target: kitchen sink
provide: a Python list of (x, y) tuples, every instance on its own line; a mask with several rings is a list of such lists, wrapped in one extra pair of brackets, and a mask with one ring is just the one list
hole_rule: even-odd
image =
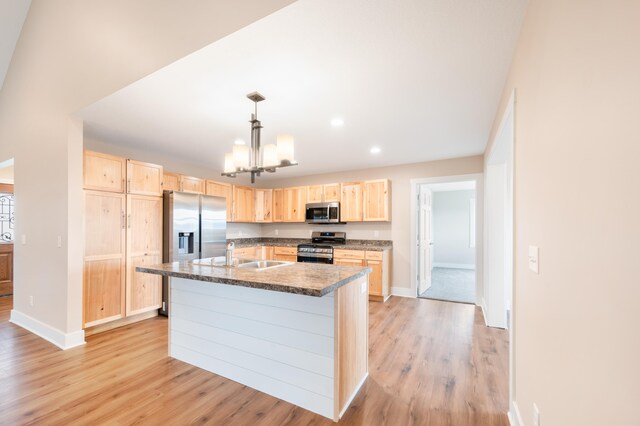
[[(208, 266), (222, 267), (226, 267), (226, 261), (224, 256), (216, 257), (197, 259), (190, 262), (195, 265)], [(233, 263), (229, 267), (239, 267), (244, 264), (254, 263), (258, 260), (252, 259), (241, 259), (235, 258), (237, 259), (233, 259)]]
[(256, 261), (240, 264), (239, 263), (238, 268), (250, 268), (260, 270), (268, 269), (293, 264), (293, 262), (281, 261), (273, 261), (268, 260), (264, 261)]

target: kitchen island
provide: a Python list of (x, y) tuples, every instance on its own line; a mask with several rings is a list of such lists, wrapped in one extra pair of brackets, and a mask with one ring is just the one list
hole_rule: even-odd
[(337, 421), (347, 409), (368, 375), (368, 275), (371, 268), (307, 263), (293, 263), (266, 268), (223, 267), (177, 262), (147, 267), (137, 267), (137, 271), (170, 277), (169, 312), (169, 356), (202, 368)]

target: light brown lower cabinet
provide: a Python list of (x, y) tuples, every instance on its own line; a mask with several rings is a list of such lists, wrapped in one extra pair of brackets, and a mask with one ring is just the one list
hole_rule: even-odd
[(162, 296), (162, 277), (154, 275), (140, 273), (135, 271), (136, 266), (150, 265), (162, 263), (163, 198), (159, 197), (132, 195), (127, 195), (127, 268), (126, 291), (126, 315), (133, 315), (161, 308)]
[(273, 248), (273, 260), (279, 261), (283, 261), (296, 262), (297, 260), (297, 247), (287, 247), (277, 246)]
[(366, 266), (371, 267), (373, 271), (369, 275), (369, 300), (383, 302), (390, 296), (390, 274), (391, 270), (390, 259), (390, 250), (376, 251), (346, 250), (337, 249), (334, 252), (334, 264), (348, 266)]
[(119, 319), (125, 317), (125, 213), (126, 207), (124, 194), (98, 191), (85, 191), (84, 201), (85, 207), (85, 246), (83, 278), (84, 285), (83, 298), (83, 319), (84, 327), (90, 327)]
[(161, 305), (161, 277), (135, 272), (136, 266), (161, 263), (162, 237), (162, 197), (131, 194), (127, 195), (109, 192), (85, 190), (85, 245), (84, 264), (83, 325), (85, 329), (94, 329), (128, 320), (133, 316), (143, 313), (153, 314)]

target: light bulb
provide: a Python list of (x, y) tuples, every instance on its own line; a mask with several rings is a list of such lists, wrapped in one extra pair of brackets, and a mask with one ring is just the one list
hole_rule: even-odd
[(245, 145), (234, 145), (233, 150), (233, 159), (234, 165), (236, 169), (248, 169), (250, 162), (250, 154), (249, 147)]
[(268, 144), (263, 146), (263, 167), (276, 166), (279, 164), (277, 146), (274, 144)]
[(236, 171), (236, 169), (234, 163), (234, 155), (231, 151), (231, 153), (227, 153), (225, 154), (224, 163), (224, 172), (227, 173), (232, 173)]
[(277, 151), (278, 159), (281, 163), (282, 161), (289, 162), (294, 162), (294, 140), (292, 136), (284, 134), (277, 136)]

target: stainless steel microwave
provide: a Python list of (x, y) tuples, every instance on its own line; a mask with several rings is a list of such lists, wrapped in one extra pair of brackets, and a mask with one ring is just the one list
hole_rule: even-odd
[(330, 223), (340, 223), (340, 202), (330, 202), (328, 203), (312, 203), (306, 204), (306, 222), (309, 223), (323, 224)]

